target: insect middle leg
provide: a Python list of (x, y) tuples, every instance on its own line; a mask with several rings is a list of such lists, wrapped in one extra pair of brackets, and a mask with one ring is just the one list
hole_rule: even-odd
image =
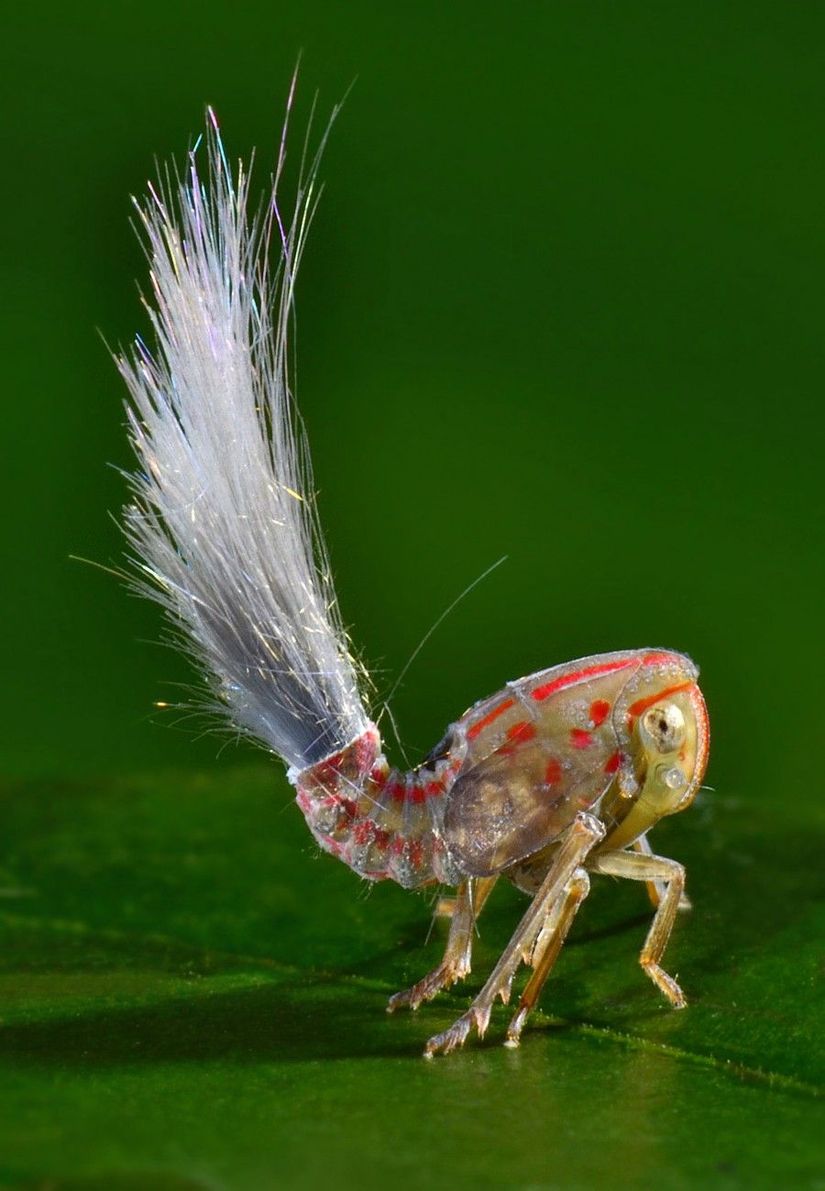
[(440, 991), (468, 975), (471, 969), (472, 945), (476, 920), (481, 910), (497, 880), (496, 876), (466, 880), (459, 885), (444, 955), (441, 964), (410, 988), (397, 993), (390, 997), (387, 1007), (388, 1013), (407, 1005), (414, 1011), (422, 1003), (431, 999)]
[(584, 868), (578, 868), (574, 873), (564, 892), (548, 916), (548, 920), (538, 935), (531, 959), (533, 971), (519, 1001), (519, 1007), (508, 1028), (505, 1046), (518, 1047), (523, 1028), (529, 1014), (536, 1005), (542, 989), (557, 959), (579, 907), (588, 895), (590, 888), (589, 878)]
[(439, 1052), (447, 1053), (462, 1045), (474, 1026), (482, 1037), (487, 1029), (493, 1004), (498, 996), (506, 1005), (509, 999), (513, 977), (520, 964), (530, 962), (539, 933), (566, 887), (588, 853), (605, 834), (604, 826), (592, 815), (582, 812), (577, 816), (559, 847), (551, 868), (484, 986), (467, 1011), (447, 1030), (429, 1039), (423, 1052), (427, 1058)]
[(685, 870), (677, 861), (650, 854), (615, 851), (594, 856), (588, 865), (591, 871), (638, 881), (661, 883), (664, 890), (639, 958), (642, 968), (675, 1008), (685, 1008), (687, 1001), (677, 982), (660, 967), (660, 961), (667, 945), (684, 892)]

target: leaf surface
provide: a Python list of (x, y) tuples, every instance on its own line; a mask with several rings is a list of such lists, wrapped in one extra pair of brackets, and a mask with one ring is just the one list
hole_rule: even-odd
[(459, 1014), (504, 945), (525, 903), (513, 889), (498, 888), (484, 913), (472, 977), (414, 1015), (383, 1013), (387, 995), (422, 975), (438, 958), (447, 926), (437, 919), (428, 939), (429, 899), (386, 885), (368, 887), (330, 858), (319, 857), (275, 769), (264, 764), (219, 775), (167, 774), (89, 784), (19, 783), (2, 794), (4, 851), (0, 879), (0, 1078), (7, 1102), (0, 1118), (0, 1186), (67, 1188), (245, 1188), (334, 1186), (587, 1188), (596, 1185), (679, 1187), (814, 1186), (822, 1176), (822, 890), (821, 823), (772, 822), (716, 795), (656, 831), (656, 848), (686, 862), (694, 910), (680, 918), (666, 958), (691, 1000), (686, 1012), (669, 1011), (635, 963), (650, 914), (641, 888), (597, 878), (519, 1051), (500, 1047), (509, 1011), (497, 1009), (486, 1042), (428, 1064), (419, 1057), (424, 1041)]

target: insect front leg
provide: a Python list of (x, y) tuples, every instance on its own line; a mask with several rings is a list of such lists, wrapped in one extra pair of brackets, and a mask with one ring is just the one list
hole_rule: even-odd
[(582, 867), (575, 871), (564, 892), (550, 912), (547, 922), (538, 935), (531, 959), (534, 970), (521, 996), (518, 1009), (508, 1028), (505, 1046), (517, 1047), (526, 1019), (536, 1004), (542, 989), (557, 959), (579, 907), (589, 893), (590, 885), (589, 877)]
[[(649, 899), (654, 909), (658, 907), (666, 891), (666, 885), (664, 881), (656, 879), (646, 882)], [(633, 851), (649, 857), (654, 855), (646, 835), (641, 835), (631, 846)], [(679, 911), (688, 911), (692, 910), (692, 903), (687, 895), (683, 890), (678, 907)]]
[(475, 922), (498, 878), (497, 876), (466, 880), (459, 885), (444, 955), (441, 964), (410, 988), (396, 993), (389, 1000), (386, 1011), (390, 1012), (407, 1005), (414, 1011), (422, 1003), (431, 999), (440, 991), (468, 975), (471, 969), (471, 959)]
[(495, 999), (499, 997), (504, 1003), (508, 1003), (513, 978), (520, 964), (530, 962), (537, 938), (550, 913), (589, 851), (605, 834), (604, 826), (592, 815), (583, 812), (578, 814), (564, 838), (548, 873), (484, 986), (467, 1011), (447, 1030), (429, 1039), (424, 1050), (425, 1057), (433, 1057), (437, 1052), (448, 1053), (463, 1043), (474, 1026), (482, 1038), (486, 1031)]
[(677, 982), (659, 966), (672, 930), (684, 891), (685, 871), (682, 865), (673, 860), (650, 854), (615, 851), (596, 856), (587, 864), (591, 871), (638, 881), (662, 883), (664, 890), (639, 958), (640, 965), (675, 1008), (685, 1008), (687, 1001)]

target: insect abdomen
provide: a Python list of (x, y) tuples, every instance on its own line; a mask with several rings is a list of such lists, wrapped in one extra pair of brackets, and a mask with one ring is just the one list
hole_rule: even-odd
[(436, 881), (454, 885), (462, 878), (446, 848), (439, 826), (447, 788), (457, 772), (461, 762), (449, 754), (431, 765), (406, 774), (389, 767), (381, 751), (380, 738), (375, 726), (348, 747), (315, 766), (291, 776), (297, 788), (296, 799), (315, 838), (324, 849), (339, 858), (360, 875), (372, 880), (390, 879), (409, 889)]

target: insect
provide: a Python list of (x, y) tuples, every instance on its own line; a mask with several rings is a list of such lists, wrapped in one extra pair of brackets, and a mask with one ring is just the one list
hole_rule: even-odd
[(136, 205), (150, 263), (151, 297), (145, 302), (156, 341), (151, 349), (140, 339), (117, 362), (129, 391), (128, 426), (138, 464), (124, 521), (140, 588), (158, 600), (207, 678), (214, 701), (236, 730), (254, 738), (285, 761), (299, 807), (319, 845), (369, 881), (390, 879), (409, 889), (440, 883), (458, 888), (443, 962), (412, 987), (391, 997), (388, 1009), (415, 1008), (469, 974), (476, 919), (498, 878), (504, 876), (532, 899), (509, 943), (467, 1012), (425, 1044), (428, 1057), (461, 1046), (473, 1029), (484, 1035), (497, 997), (506, 1003), (520, 965), (532, 969), (506, 1033), (507, 1044), (516, 1045), (596, 872), (646, 883), (656, 910), (639, 962), (673, 1007), (685, 1005), (684, 993), (660, 963), (679, 908), (686, 906), (682, 865), (652, 853), (646, 835), (660, 818), (689, 807), (702, 780), (708, 756), (708, 719), (694, 664), (682, 654), (651, 648), (601, 654), (518, 679), (464, 713), (420, 766), (407, 773), (389, 766), (367, 703), (368, 675), (353, 655), (341, 621), (315, 505), (308, 452), (292, 394), (292, 323), (295, 279), (317, 199), (318, 153), (305, 155), (293, 207), (286, 217), (277, 196), (287, 148), (284, 128), (270, 198), (260, 210), (249, 210), (249, 174), (242, 163), (231, 170), (211, 108), (204, 147), (195, 146), (181, 175), (169, 169)]

